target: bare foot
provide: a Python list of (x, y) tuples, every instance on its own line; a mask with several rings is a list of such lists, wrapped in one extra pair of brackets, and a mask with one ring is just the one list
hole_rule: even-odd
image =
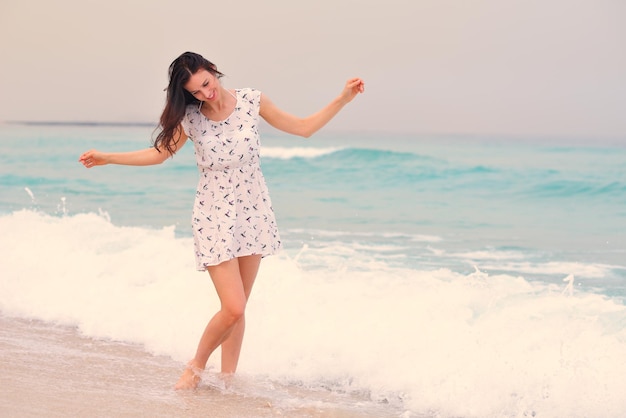
[(190, 361), (190, 363), (188, 363), (179, 380), (174, 387), (175, 390), (187, 390), (196, 388), (200, 382), (201, 378), (202, 369), (192, 366)]
[(233, 373), (225, 373), (221, 372), (219, 376), (221, 380), (222, 380), (224, 384), (224, 388), (228, 390), (231, 385), (235, 374)]

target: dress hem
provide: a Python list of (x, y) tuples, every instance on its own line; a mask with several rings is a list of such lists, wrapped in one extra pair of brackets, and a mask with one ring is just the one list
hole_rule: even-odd
[(236, 255), (218, 262), (217, 263), (213, 262), (204, 262), (201, 264), (196, 264), (196, 270), (200, 272), (205, 272), (208, 267), (212, 267), (228, 261), (232, 260), (236, 258), (249, 256), (256, 255), (261, 255), (262, 258), (269, 256), (275, 255), (281, 251), (282, 247), (270, 252), (264, 253), (253, 252), (249, 253), (244, 253)]

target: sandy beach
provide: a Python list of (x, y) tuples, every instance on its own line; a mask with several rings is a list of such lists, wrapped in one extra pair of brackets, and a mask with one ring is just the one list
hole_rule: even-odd
[[(83, 337), (71, 328), (54, 326), (38, 321), (0, 317), (0, 399), (0, 416), (7, 417), (205, 417), (326, 417), (349, 418), (386, 416), (385, 410), (357, 411), (359, 399), (352, 398), (338, 399), (341, 395), (294, 387), (281, 387), (268, 382), (254, 382), (244, 378), (237, 378), (232, 382), (233, 388), (217, 387), (222, 383), (217, 377), (206, 376), (202, 385), (195, 391), (176, 391), (172, 389), (182, 366), (167, 357), (151, 356), (139, 347), (119, 342), (104, 341)], [(280, 399), (281, 405), (276, 405), (276, 399)], [(343, 402), (345, 409), (338, 408)], [(251, 395), (246, 394), (247, 386)]]

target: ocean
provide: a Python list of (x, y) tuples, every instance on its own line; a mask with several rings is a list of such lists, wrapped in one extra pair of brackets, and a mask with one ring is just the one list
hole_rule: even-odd
[(229, 382), (218, 377), (218, 352), (210, 361), (199, 389), (180, 393), (171, 388), (194, 351), (202, 330), (219, 305), (208, 274), (195, 271), (190, 221), (198, 173), (191, 143), (162, 165), (147, 167), (104, 166), (87, 170), (76, 160), (86, 150), (126, 151), (150, 146), (154, 127), (85, 125), (0, 124), (0, 399), (0, 416), (356, 417), (604, 417), (624, 417), (626, 406), (626, 139), (349, 133), (322, 132), (307, 140), (264, 129), (261, 161), (284, 245), (282, 253), (264, 259), (247, 310), (247, 329), (238, 374)]

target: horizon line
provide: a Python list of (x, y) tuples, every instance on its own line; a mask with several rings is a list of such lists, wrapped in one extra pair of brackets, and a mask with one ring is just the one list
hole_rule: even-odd
[(130, 127), (134, 126), (139, 127), (155, 127), (157, 123), (143, 122), (129, 122), (95, 121), (31, 121), (27, 120), (25, 121), (2, 121), (2, 123), (13, 125), (42, 126), (119, 126)]

